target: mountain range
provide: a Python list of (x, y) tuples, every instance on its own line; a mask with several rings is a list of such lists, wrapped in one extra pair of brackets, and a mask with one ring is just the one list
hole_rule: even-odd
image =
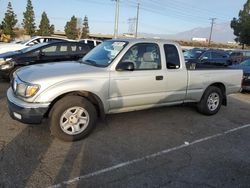
[[(178, 33), (169, 35), (167, 34), (152, 34), (140, 33), (140, 36), (147, 38), (148, 37), (154, 37), (166, 39), (177, 40), (184, 40), (189, 41), (193, 38), (209, 38), (210, 30), (212, 28), (208, 27), (198, 27), (193, 29)], [(214, 25), (212, 39), (213, 42), (221, 43), (234, 42), (235, 37), (233, 33), (233, 31), (230, 26), (230, 23), (218, 23)]]

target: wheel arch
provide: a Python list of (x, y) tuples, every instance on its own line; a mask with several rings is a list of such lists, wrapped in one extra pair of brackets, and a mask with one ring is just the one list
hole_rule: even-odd
[(72, 91), (74, 92), (69, 92), (61, 95), (57, 97), (52, 101), (46, 114), (45, 113), (45, 117), (49, 117), (51, 110), (56, 103), (63, 98), (67, 96), (79, 96), (83, 97), (89, 101), (95, 106), (98, 116), (99, 117), (102, 119), (105, 119), (105, 112), (103, 103), (99, 97), (93, 93), (86, 91)]
[(204, 96), (204, 94), (208, 88), (212, 86), (215, 87), (219, 88), (221, 90), (223, 99), (222, 101), (222, 105), (227, 106), (227, 102), (226, 89), (225, 84), (224, 84), (220, 82), (215, 82), (217, 83), (210, 84), (206, 89), (203, 94)]

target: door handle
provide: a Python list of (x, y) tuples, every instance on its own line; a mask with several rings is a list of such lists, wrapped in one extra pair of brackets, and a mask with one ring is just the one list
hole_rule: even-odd
[(156, 76), (156, 80), (158, 81), (163, 80), (163, 76)]

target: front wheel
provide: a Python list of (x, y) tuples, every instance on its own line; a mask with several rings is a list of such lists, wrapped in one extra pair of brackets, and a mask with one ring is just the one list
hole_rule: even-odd
[(84, 138), (92, 131), (94, 127), (96, 122), (97, 116), (96, 110), (93, 104), (86, 99), (82, 97), (78, 96), (67, 96), (58, 101), (54, 106), (51, 111), (50, 116), (50, 127), (52, 134), (56, 136), (56, 137), (65, 141), (76, 141)]
[(222, 93), (220, 89), (218, 87), (210, 86), (205, 92), (201, 100), (197, 105), (197, 108), (200, 113), (207, 115), (212, 115), (217, 114), (220, 109), (222, 104), (223, 96), (222, 98)]

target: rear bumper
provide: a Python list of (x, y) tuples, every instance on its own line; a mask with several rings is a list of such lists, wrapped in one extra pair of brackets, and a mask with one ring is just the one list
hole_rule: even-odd
[(9, 114), (13, 119), (21, 122), (27, 124), (40, 124), (42, 121), (44, 117), (44, 116), (48, 110), (49, 106), (49, 104), (45, 103), (47, 104), (28, 103), (21, 100), (15, 97), (11, 88), (10, 88), (7, 93), (8, 103), (8, 108)]

